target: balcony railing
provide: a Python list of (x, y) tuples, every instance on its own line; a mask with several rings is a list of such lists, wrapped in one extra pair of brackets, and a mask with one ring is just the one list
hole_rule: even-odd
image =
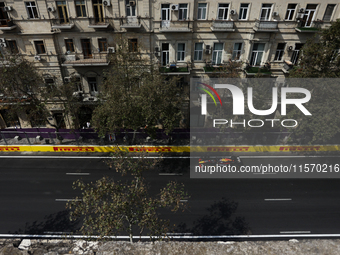
[(121, 29), (122, 28), (130, 29), (139, 28), (141, 27), (141, 23), (140, 21), (141, 17), (139, 16), (137, 17), (122, 17), (120, 20)]
[(74, 24), (73, 19), (67, 18), (69, 19), (53, 19), (51, 20), (51, 24), (53, 29), (70, 29), (74, 27)]
[(8, 19), (0, 19), (0, 30), (11, 30), (17, 27), (12, 20)]
[(256, 20), (255, 22), (255, 26), (253, 27), (254, 31), (263, 32), (277, 32), (278, 30), (278, 22), (276, 21), (266, 21)]
[(178, 75), (182, 74), (182, 75), (186, 74), (190, 74), (190, 65), (187, 63), (173, 63), (166, 66), (160, 67), (159, 69), (160, 73), (168, 75)]
[(226, 31), (231, 31), (231, 32), (235, 31), (234, 26), (234, 21), (217, 20), (214, 20), (212, 24), (211, 30), (214, 31), (218, 32), (219, 31), (223, 32)]
[(297, 27), (295, 29), (296, 31), (301, 32), (309, 32), (314, 33), (320, 30), (321, 26), (322, 26), (323, 22), (319, 20), (315, 21), (312, 22), (311, 26), (307, 27), (306, 28), (305, 24), (306, 26), (305, 21), (301, 20), (298, 20)]
[(160, 24), (159, 32), (191, 32), (192, 30), (191, 26), (191, 22), (190, 20), (176, 21), (162, 21), (161, 19)]
[(82, 53), (74, 53), (72, 54), (64, 55), (60, 58), (62, 58), (62, 66), (105, 66), (109, 65), (110, 61), (108, 53), (93, 53), (90, 55), (85, 55)]
[(89, 23), (88, 27), (91, 28), (106, 28), (110, 25), (109, 20), (108, 18), (102, 18), (97, 17), (93, 18), (89, 18)]

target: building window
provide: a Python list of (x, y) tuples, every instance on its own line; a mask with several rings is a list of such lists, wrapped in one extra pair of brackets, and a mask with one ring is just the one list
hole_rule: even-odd
[(83, 51), (84, 59), (88, 59), (92, 58), (91, 42), (90, 39), (81, 39), (82, 51)]
[(97, 81), (96, 77), (88, 77), (88, 80), (90, 92), (98, 92), (97, 85)]
[(83, 0), (79, 0), (81, 1), (75, 1), (76, 9), (77, 18), (78, 17), (86, 17), (86, 10), (85, 1)]
[(314, 18), (316, 12), (317, 4), (308, 4), (306, 8), (306, 10), (303, 17), (302, 23), (302, 27), (311, 27), (313, 22)]
[(283, 43), (279, 43), (277, 47), (276, 53), (274, 59), (274, 61), (281, 61), (284, 53), (285, 45), (287, 44)]
[(34, 41), (35, 46), (37, 54), (45, 54), (46, 52), (45, 48), (44, 43), (43, 41)]
[(63, 23), (67, 23), (69, 22), (67, 9), (66, 2), (67, 1), (57, 1), (57, 7), (60, 21), (61, 25)]
[(165, 66), (168, 64), (169, 64), (169, 43), (162, 43), (162, 65)]
[(68, 52), (74, 52), (74, 48), (73, 39), (65, 39), (65, 44), (67, 53)]
[(55, 85), (54, 83), (54, 79), (52, 78), (46, 78), (44, 79), (45, 83), (45, 86), (47, 91), (50, 92), (53, 90), (53, 86)]
[(35, 18), (39, 18), (38, 15), (37, 6), (36, 8), (36, 3), (34, 2), (25, 2), (26, 8), (28, 14), (28, 18), (32, 19)]
[(179, 4), (179, 20), (183, 20), (187, 19), (188, 11), (188, 4)]
[(128, 39), (128, 44), (129, 52), (137, 52), (138, 50), (138, 40), (136, 39)]
[(195, 43), (194, 58), (195, 61), (202, 61), (203, 57), (203, 43)]
[(326, 9), (323, 19), (325, 21), (330, 21), (335, 7), (335, 4), (328, 4), (326, 8)]
[(261, 64), (264, 51), (265, 43), (254, 43), (252, 52), (251, 56), (250, 65), (253, 66), (260, 66)]
[(298, 43), (296, 45), (295, 43), (295, 48), (292, 55), (291, 60), (291, 61), (294, 65), (297, 64), (299, 57), (301, 48), (302, 48), (304, 44)]
[(170, 20), (170, 4), (162, 4), (161, 7), (161, 19), (162, 21), (166, 21)]
[(14, 40), (8, 40), (7, 42), (9, 49), (12, 54), (18, 54), (19, 52), (16, 41)]
[(73, 76), (75, 77), (72, 77), (72, 81), (74, 84), (76, 93), (77, 92), (82, 92), (83, 90), (81, 81), (81, 77), (77, 76)]
[(207, 9), (207, 3), (199, 3), (198, 6), (198, 20), (204, 20), (208, 17), (206, 17)]
[(213, 65), (217, 65), (222, 64), (223, 45), (223, 43), (214, 43), (212, 58), (212, 63)]
[(229, 4), (219, 4), (218, 7), (218, 15), (217, 19), (222, 20), (227, 20), (228, 18), (229, 8)]
[(136, 1), (126, 0), (125, 0), (126, 6), (126, 16), (136, 16)]
[(232, 56), (232, 60), (240, 60), (242, 47), (242, 43), (236, 43), (235, 42)]
[(98, 40), (99, 52), (106, 52), (107, 50), (107, 39), (105, 38), (101, 38), (99, 39)]
[(96, 23), (99, 23), (104, 22), (103, 7), (102, 0), (92, 0), (93, 6), (94, 18)]
[(260, 16), (260, 20), (264, 21), (268, 21), (270, 18), (271, 11), (272, 7), (272, 4), (262, 4), (261, 12)]
[(184, 61), (185, 57), (185, 43), (178, 43), (177, 56), (177, 61)]
[(294, 20), (294, 16), (297, 4), (288, 4), (287, 10), (285, 18), (285, 20)]
[(249, 4), (247, 3), (241, 3), (240, 8), (239, 16), (239, 20), (247, 20), (248, 16), (247, 18), (249, 8)]

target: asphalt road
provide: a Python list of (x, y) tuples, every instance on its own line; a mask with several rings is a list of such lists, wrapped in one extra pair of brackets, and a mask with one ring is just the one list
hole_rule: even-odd
[[(162, 217), (171, 219), (171, 222), (178, 225), (176, 232), (180, 233), (211, 234), (288, 234), (292, 233), (331, 234), (339, 234), (340, 224), (340, 179), (324, 177), (320, 179), (258, 179), (251, 178), (245, 179), (190, 179), (189, 159), (167, 159), (159, 170), (145, 174), (150, 183), (151, 192), (155, 193), (170, 180), (177, 180), (184, 183), (190, 197), (188, 201), (190, 209), (182, 213), (173, 214), (167, 211), (161, 211)], [(65, 200), (74, 198), (80, 192), (72, 189), (72, 182), (80, 178), (87, 182), (94, 181), (104, 176), (121, 178), (100, 159), (96, 158), (53, 159), (49, 158), (40, 159), (32, 158), (0, 158), (0, 234), (13, 233), (40, 234), (66, 233), (76, 230), (79, 225), (69, 222), (68, 213), (65, 209)], [(340, 163), (340, 158), (326, 158), (247, 158), (243, 160), (245, 165), (274, 164), (281, 163), (285, 164), (326, 163), (331, 164)], [(175, 173), (183, 175), (167, 175), (170, 173)]]

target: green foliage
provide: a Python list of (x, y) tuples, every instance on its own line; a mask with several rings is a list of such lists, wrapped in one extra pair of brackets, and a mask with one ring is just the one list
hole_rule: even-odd
[(169, 182), (165, 187), (161, 189), (158, 195), (152, 196), (148, 190), (148, 184), (143, 176), (143, 172), (153, 167), (159, 161), (147, 160), (143, 156), (138, 159), (126, 158), (125, 153), (118, 153), (109, 163), (117, 172), (130, 177), (127, 181), (114, 180), (108, 177), (104, 177), (93, 183), (85, 183), (79, 180), (74, 183), (74, 189), (79, 189), (82, 193), (76, 200), (67, 203), (67, 208), (71, 209), (71, 220), (83, 219), (83, 224), (81, 230), (84, 235), (98, 235), (103, 238), (125, 232), (129, 233), (131, 243), (136, 230), (140, 236), (147, 229), (150, 236), (164, 237), (169, 231), (169, 221), (159, 217), (159, 210), (163, 208), (168, 208), (175, 212), (181, 209), (185, 210), (186, 204), (180, 201), (187, 197), (183, 184), (173, 182)]
[[(340, 120), (338, 113), (340, 109), (340, 87), (336, 80), (328, 79), (329, 80), (313, 79), (309, 79), (308, 82), (295, 82), (295, 85), (288, 85), (306, 88), (311, 92), (311, 99), (308, 104), (304, 104), (311, 113), (313, 117), (304, 117), (298, 109), (293, 109), (287, 117), (296, 118), (300, 119), (299, 126), (293, 130), (295, 134), (300, 135), (310, 131), (313, 134), (310, 142), (314, 142), (323, 143), (331, 140), (335, 135), (339, 134)], [(339, 55), (340, 43), (340, 20), (332, 23), (330, 27), (324, 30), (306, 43), (302, 49), (302, 53), (297, 66), (289, 74), (289, 78), (340, 78), (340, 59)]]
[(166, 131), (170, 131), (178, 124), (181, 117), (181, 105), (183, 93), (176, 85), (177, 78), (166, 79), (167, 76), (162, 76), (154, 64), (150, 60), (149, 56), (140, 52), (129, 52), (129, 48), (126, 41), (121, 41), (115, 54), (112, 54), (111, 61), (111, 68), (105, 74), (106, 79), (103, 85), (103, 97), (102, 104), (97, 107), (93, 112), (92, 125), (98, 130), (101, 135), (123, 128), (136, 130), (138, 128), (147, 126), (151, 129), (154, 129), (156, 125), (161, 125)]

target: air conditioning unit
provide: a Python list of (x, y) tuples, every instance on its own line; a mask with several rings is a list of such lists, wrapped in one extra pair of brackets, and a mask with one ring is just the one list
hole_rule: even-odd
[(134, 6), (136, 5), (136, 1), (129, 1), (129, 5), (133, 7)]
[(115, 48), (113, 47), (108, 47), (107, 49), (108, 53), (115, 53)]
[(278, 12), (273, 12), (273, 16), (278, 16), (279, 15)]
[(111, 6), (111, 4), (109, 0), (104, 0), (103, 3), (104, 6)]
[(303, 19), (304, 15), (304, 13), (297, 13), (297, 17), (295, 18), (299, 19)]
[(5, 43), (5, 41), (6, 43), (5, 38), (0, 38), (0, 43)]
[(231, 9), (230, 12), (231, 15), (235, 15), (236, 14), (236, 10), (235, 9)]
[(75, 93), (74, 91), (72, 95), (75, 97), (79, 97), (83, 94), (82, 93), (81, 91), (76, 91)]
[(2, 43), (0, 43), (0, 47), (2, 48), (6, 48), (7, 46), (8, 45), (4, 42)]
[(211, 54), (211, 46), (210, 45), (206, 45), (205, 52), (207, 54)]
[(70, 83), (71, 81), (71, 77), (64, 77), (64, 82), (66, 83)]
[(170, 6), (171, 10), (176, 11), (178, 11), (179, 7), (179, 5), (177, 4), (173, 4)]
[(55, 12), (55, 8), (53, 7), (49, 7), (47, 8), (48, 12)]
[(293, 50), (293, 46), (289, 46), (288, 49), (288, 51), (292, 51)]
[(158, 57), (162, 56), (160, 55), (162, 54), (158, 51), (159, 52), (155, 52), (155, 55)]
[(41, 60), (41, 56), (37, 55), (35, 57), (34, 55), (34, 60), (39, 61)]
[(86, 99), (85, 97), (83, 101), (98, 101), (98, 98), (94, 97), (87, 97)]
[(7, 12), (12, 11), (12, 7), (10, 6), (5, 6), (4, 8), (4, 12), (5, 11)]
[(68, 61), (76, 61), (76, 55), (65, 55), (65, 60)]
[(71, 54), (71, 51), (66, 51), (67, 56), (68, 55)]
[(155, 52), (159, 52), (160, 50), (160, 49), (157, 45), (155, 48)]
[(299, 13), (304, 13), (305, 12), (305, 8), (299, 8)]

